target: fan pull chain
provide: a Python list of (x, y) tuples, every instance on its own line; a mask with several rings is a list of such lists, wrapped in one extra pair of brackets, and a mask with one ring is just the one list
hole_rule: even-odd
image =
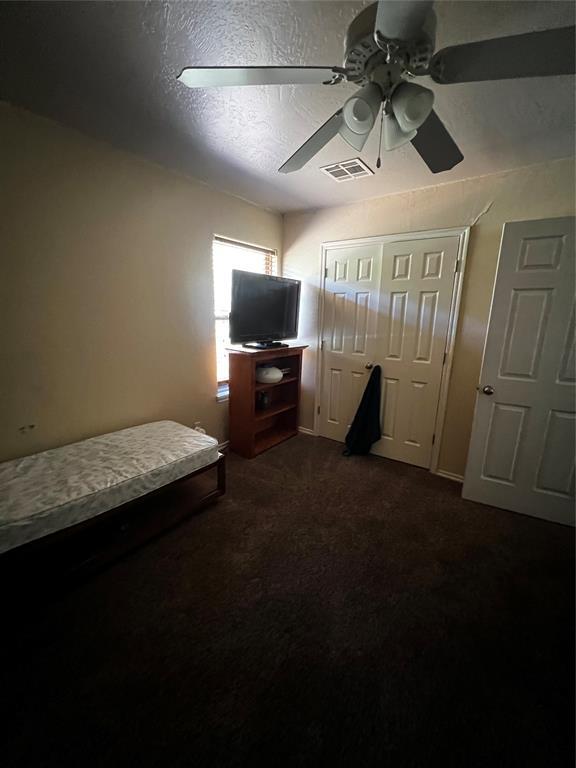
[(383, 104), (381, 114), (380, 134), (379, 141), (379, 149), (378, 156), (376, 164), (377, 169), (380, 169), (381, 165), (382, 138), (383, 126), (384, 113), (385, 109)]

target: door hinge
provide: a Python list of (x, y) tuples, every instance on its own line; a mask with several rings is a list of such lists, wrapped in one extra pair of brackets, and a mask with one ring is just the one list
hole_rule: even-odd
[(325, 267), (324, 272), (324, 277), (327, 278), (328, 278), (328, 267)]
[(435, 437), (436, 437), (434, 433), (432, 436), (432, 445), (436, 444), (435, 443)]
[(445, 350), (443, 357), (443, 361), (442, 365), (444, 366), (446, 362), (447, 356), (448, 353)]
[(320, 407), (318, 404), (317, 409), (317, 414), (320, 414)]
[(321, 340), (320, 345), (320, 349), (323, 350), (325, 345), (325, 341), (323, 340)]
[(461, 260), (456, 260), (454, 270), (455, 274), (456, 273), (460, 271)]

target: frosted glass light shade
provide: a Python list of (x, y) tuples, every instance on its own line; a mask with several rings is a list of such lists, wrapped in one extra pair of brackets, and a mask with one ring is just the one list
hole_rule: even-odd
[(385, 114), (383, 118), (383, 145), (385, 150), (388, 151), (395, 149), (411, 141), (416, 135), (416, 130), (405, 132), (401, 129), (394, 115), (395, 114)]
[(343, 118), (343, 124), (339, 131), (341, 136), (356, 149), (361, 150), (373, 126), (382, 102), (382, 93), (379, 87), (374, 83), (369, 83), (354, 94), (344, 105), (342, 114)]
[(434, 94), (431, 90), (413, 83), (404, 82), (397, 87), (392, 95), (392, 109), (395, 116), (402, 131), (407, 133), (413, 130), (417, 130), (425, 121), (431, 113), (434, 101)]

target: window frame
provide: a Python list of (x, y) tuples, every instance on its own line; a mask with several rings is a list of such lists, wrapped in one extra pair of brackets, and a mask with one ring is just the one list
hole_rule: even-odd
[[(264, 256), (265, 269), (263, 274), (279, 276), (281, 271), (279, 253), (277, 249), (245, 242), (217, 234), (213, 232), (212, 241), (212, 260), (213, 284), (215, 289), (214, 260), (214, 247), (215, 243), (221, 243), (226, 246), (259, 252)], [(229, 379), (219, 380), (217, 374), (217, 400), (219, 401), (227, 399)], [(230, 315), (226, 313), (216, 312), (214, 307), (213, 312), (213, 322), (220, 320), (228, 320)], [(219, 351), (216, 347), (216, 355)]]

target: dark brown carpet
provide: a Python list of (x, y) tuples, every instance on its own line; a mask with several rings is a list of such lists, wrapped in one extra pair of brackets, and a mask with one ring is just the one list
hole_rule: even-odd
[(412, 467), (371, 457), (342, 458), (340, 444), (302, 435), (250, 462), (229, 456), (229, 493), (224, 500), (20, 622), (6, 621), (0, 632), (3, 712), (0, 760), (6, 768), (21, 766), (154, 766), (211, 768), (297, 766), (496, 768), (500, 766), (551, 768), (573, 766), (573, 532), (561, 526), (462, 501), (458, 485)]

